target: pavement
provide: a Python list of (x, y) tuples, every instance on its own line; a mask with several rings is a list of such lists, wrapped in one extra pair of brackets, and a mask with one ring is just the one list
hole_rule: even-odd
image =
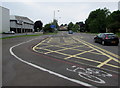
[(119, 73), (120, 68), (119, 63), (120, 63), (119, 58), (118, 51), (119, 53), (119, 46), (103, 46), (97, 43), (94, 43), (92, 39), (95, 36), (88, 34), (76, 33), (72, 35), (70, 35), (64, 32), (61, 32), (56, 35), (50, 36), (52, 35), (48, 35), (37, 37), (28, 37), (7, 39), (3, 40), (3, 86), (84, 86), (90, 88), (96, 88), (102, 86), (113, 86), (117, 88), (119, 88), (119, 84), (118, 79), (120, 74)]
[(14, 36), (27, 35), (31, 35), (40, 34), (44, 34), (41, 32), (36, 32), (32, 33), (33, 32), (29, 33), (21, 33), (9, 34), (0, 34), (0, 38), (2, 38)]

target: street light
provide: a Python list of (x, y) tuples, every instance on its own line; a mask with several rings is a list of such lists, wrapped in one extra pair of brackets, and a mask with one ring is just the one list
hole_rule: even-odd
[[(54, 12), (53, 21), (54, 23), (56, 13), (54, 9)], [(57, 10), (57, 12), (60, 12), (60, 10)]]

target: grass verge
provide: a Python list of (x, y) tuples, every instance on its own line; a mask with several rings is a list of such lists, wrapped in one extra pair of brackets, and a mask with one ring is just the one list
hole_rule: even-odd
[(116, 34), (120, 39), (120, 33), (116, 33)]
[(23, 35), (13, 36), (1, 38), (0, 39), (7, 39), (20, 37), (27, 37), (32, 36), (36, 36), (49, 35), (54, 35), (58, 33), (47, 33), (45, 34), (39, 34), (27, 35)]

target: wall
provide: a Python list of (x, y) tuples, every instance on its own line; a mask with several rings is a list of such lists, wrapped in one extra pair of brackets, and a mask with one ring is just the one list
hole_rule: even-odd
[(10, 31), (10, 16), (9, 9), (5, 8), (0, 6), (0, 10), (2, 14), (0, 14), (0, 26), (3, 28), (0, 30), (0, 34), (2, 32), (6, 32)]
[(0, 34), (2, 31), (2, 13), (1, 15), (2, 11), (2, 7), (0, 5)]

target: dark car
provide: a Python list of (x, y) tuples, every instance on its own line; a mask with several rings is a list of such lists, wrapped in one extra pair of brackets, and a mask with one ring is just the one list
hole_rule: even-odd
[(113, 33), (102, 33), (98, 34), (95, 38), (94, 36), (94, 42), (97, 42), (102, 44), (103, 45), (109, 45), (107, 44), (118, 45), (119, 43), (119, 38)]
[(15, 34), (15, 32), (13, 31), (9, 31), (7, 32), (3, 32), (3, 34)]
[(69, 34), (73, 34), (73, 31), (71, 30), (68, 31)]

